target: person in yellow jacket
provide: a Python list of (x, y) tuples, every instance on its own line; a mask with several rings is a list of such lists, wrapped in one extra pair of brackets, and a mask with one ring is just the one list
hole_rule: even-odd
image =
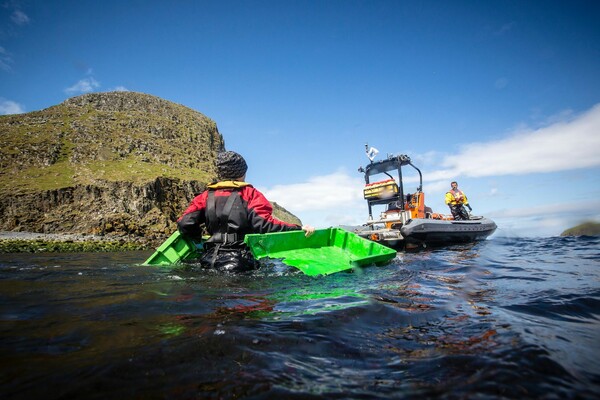
[(445, 202), (449, 207), (452, 214), (455, 220), (468, 220), (469, 216), (467, 212), (464, 207), (468, 207), (471, 212), (472, 209), (468, 202), (467, 196), (459, 189), (456, 180), (451, 183), (451, 190), (448, 191), (445, 196)]

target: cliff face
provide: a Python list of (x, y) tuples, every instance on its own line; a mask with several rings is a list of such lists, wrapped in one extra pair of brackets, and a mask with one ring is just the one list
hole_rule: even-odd
[[(214, 122), (202, 114), (188, 108), (150, 95), (128, 92), (90, 94), (69, 99), (59, 105), (35, 112), (0, 117), (0, 230), (8, 230), (50, 233), (79, 233), (117, 235), (134, 235), (161, 239), (175, 230), (175, 221), (196, 194), (215, 178), (214, 161), (217, 153), (224, 148), (224, 142)], [(278, 218), (298, 223), (298, 219), (274, 204)]]
[(193, 197), (204, 189), (204, 184), (197, 181), (182, 181), (178, 179), (160, 177), (151, 182), (140, 184), (125, 181), (109, 182), (98, 181), (94, 184), (81, 185), (37, 192), (2, 196), (0, 200), (0, 211), (3, 215), (0, 230), (9, 230), (48, 233), (80, 233), (102, 235), (128, 235), (141, 236), (151, 239), (162, 239), (176, 229), (175, 221), (187, 206)]

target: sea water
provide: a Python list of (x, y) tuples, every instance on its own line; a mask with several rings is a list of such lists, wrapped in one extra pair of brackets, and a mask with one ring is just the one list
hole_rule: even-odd
[(266, 262), (263, 269), (243, 276), (139, 266), (152, 252), (44, 254), (0, 254), (0, 398), (30, 398), (141, 399), (240, 398), (385, 399), (410, 398), (481, 399), (600, 399), (600, 237), (510, 238), (493, 237), (480, 243), (398, 254), (391, 263), (323, 277), (308, 277), (276, 260)]

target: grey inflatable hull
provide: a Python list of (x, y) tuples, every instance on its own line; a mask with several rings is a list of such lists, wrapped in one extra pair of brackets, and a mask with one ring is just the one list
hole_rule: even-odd
[(495, 222), (485, 217), (475, 219), (458, 221), (427, 219), (415, 219), (407, 221), (400, 229), (402, 236), (407, 244), (438, 246), (456, 243), (464, 243), (482, 240), (493, 234), (497, 227)]

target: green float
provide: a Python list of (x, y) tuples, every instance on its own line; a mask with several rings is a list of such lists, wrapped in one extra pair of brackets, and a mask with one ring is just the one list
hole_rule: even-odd
[[(311, 236), (306, 237), (304, 231), (296, 231), (246, 235), (244, 241), (250, 248), (255, 258), (260, 259), (265, 258), (280, 259), (284, 264), (297, 268), (308, 276), (327, 275), (359, 267), (375, 264), (380, 265), (388, 262), (396, 257), (396, 251), (381, 244), (363, 238), (355, 234), (339, 228), (317, 229)], [(203, 247), (175, 231), (155, 252), (143, 265), (168, 266), (198, 258)]]

